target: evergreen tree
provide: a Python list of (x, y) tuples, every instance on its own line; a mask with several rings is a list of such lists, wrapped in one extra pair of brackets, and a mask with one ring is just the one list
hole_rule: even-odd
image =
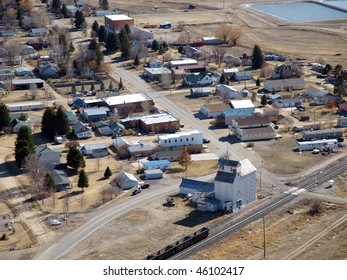
[(72, 40), (69, 45), (69, 54), (71, 55), (75, 50), (75, 48), (72, 42)]
[(334, 94), (336, 94), (340, 96), (346, 96), (347, 92), (346, 91), (345, 81), (344, 77), (342, 73), (340, 73), (340, 74), (336, 79), (334, 85), (334, 91), (333, 89)]
[(226, 77), (224, 71), (221, 75), (220, 80), (220, 84), (225, 84), (226, 82)]
[(10, 116), (8, 108), (4, 103), (0, 103), (0, 129), (1, 131), (4, 127), (8, 127), (10, 126), (11, 122)]
[(103, 81), (101, 81), (100, 86), (100, 90), (103, 91), (105, 90), (105, 86)]
[(158, 51), (159, 47), (159, 42), (158, 44), (157, 40), (154, 40), (152, 43), (151, 49), (154, 51)]
[(46, 174), (44, 180), (44, 186), (46, 191), (49, 192), (55, 192), (56, 190), (56, 186), (53, 178), (51, 174), (47, 173)]
[(76, 93), (76, 88), (74, 84), (71, 89), (72, 94), (73, 93)]
[(55, 121), (56, 121), (54, 109), (51, 107), (47, 107), (49, 108), (46, 108), (43, 114), (41, 122), (41, 131), (43, 135), (49, 139), (53, 139), (53, 138), (55, 134), (55, 129), (56, 125)]
[(164, 41), (162, 45), (163, 46), (163, 50), (164, 52), (168, 51), (169, 47), (167, 43)]
[(56, 113), (55, 119), (56, 119), (55, 123), (56, 125), (55, 130), (56, 134), (60, 135), (64, 135), (69, 134), (70, 130), (69, 121), (67, 116), (62, 106), (59, 106), (59, 107)]
[(135, 66), (139, 66), (140, 65), (140, 61), (138, 55), (136, 55), (134, 60), (134, 64)]
[(61, 9), (61, 12), (64, 18), (68, 18), (68, 11), (66, 6), (64, 2)]
[(21, 113), (19, 118), (17, 118), (21, 121), (27, 121), (28, 117), (29, 116), (25, 113)]
[(15, 144), (15, 160), (17, 164), (18, 167), (20, 168), (24, 162), (26, 156), (30, 154), (34, 153), (34, 146), (32, 138), (31, 132), (28, 127), (24, 126), (22, 127), (21, 127), (17, 135), (16, 141)]
[(129, 37), (131, 33), (131, 32), (130, 28), (128, 24), (125, 24), (124, 29), (126, 33), (128, 36)]
[(107, 52), (112, 53), (120, 49), (118, 37), (114, 32), (109, 32), (107, 36), (105, 47), (107, 51)]
[(85, 88), (83, 84), (81, 87), (81, 92), (85, 92)]
[(256, 85), (258, 88), (261, 84), (259, 77), (256, 81)]
[(77, 10), (75, 14), (75, 19), (74, 24), (75, 22), (75, 28), (77, 29), (81, 29), (82, 26), (85, 21), (85, 19), (82, 11)]
[(95, 20), (93, 24), (92, 25), (92, 31), (96, 32), (94, 33), (97, 34), (98, 34), (99, 29), (99, 25), (97, 21)]
[(89, 44), (88, 49), (94, 51), (98, 48), (98, 44), (96, 40), (94, 39), (92, 39)]
[(259, 69), (263, 67), (264, 61), (264, 57), (260, 48), (258, 45), (255, 45), (253, 49), (252, 58), (252, 68), (255, 69)]
[(118, 84), (118, 88), (120, 91), (123, 87), (123, 84), (122, 79), (121, 77)]
[(99, 7), (102, 11), (103, 10), (107, 11), (109, 9), (109, 5), (108, 0), (99, 0)]
[(261, 98), (261, 105), (265, 106), (267, 103), (267, 97), (264, 93)]
[(127, 58), (130, 56), (131, 45), (127, 34), (128, 33), (124, 32), (123, 33), (121, 37), (120, 44), (121, 53), (122, 57)]
[(54, 13), (59, 14), (61, 11), (61, 7), (62, 5), (60, 0), (53, 0), (52, 2), (51, 9)]
[(90, 89), (90, 91), (94, 91), (95, 89), (94, 83), (92, 83)]
[(183, 45), (179, 46), (178, 51), (180, 54), (183, 54), (184, 50), (183, 46), (181, 46)]
[(95, 53), (96, 57), (95, 60), (97, 65), (100, 65), (103, 60), (104, 60), (104, 56), (101, 50), (100, 51), (100, 47), (98, 47)]
[(104, 25), (101, 25), (98, 30), (97, 33), (99, 41), (100, 42), (106, 42), (108, 36), (107, 33), (106, 29)]
[(113, 86), (112, 81), (110, 81), (108, 89), (111, 90), (113, 89)]
[(108, 165), (104, 173), (104, 177), (107, 178), (111, 177), (112, 175), (112, 173)]
[(85, 169), (81, 169), (78, 180), (78, 187), (81, 188), (82, 188), (82, 192), (84, 192), (84, 188), (87, 188), (89, 185), (89, 181), (87, 175), (84, 170)]
[(67, 165), (76, 170), (80, 167), (85, 167), (85, 161), (83, 156), (80, 152), (77, 147), (73, 146), (71, 148), (70, 146), (67, 156)]

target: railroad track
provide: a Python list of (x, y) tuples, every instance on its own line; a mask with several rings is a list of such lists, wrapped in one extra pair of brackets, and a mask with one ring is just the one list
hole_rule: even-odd
[(316, 189), (320, 183), (322, 183), (334, 178), (338, 175), (347, 171), (347, 165), (346, 160), (339, 160), (337, 163), (316, 174), (314, 173), (307, 179), (299, 182), (291, 193), (284, 193), (272, 200), (260, 205), (259, 207), (234, 220), (224, 219), (223, 221), (217, 222), (209, 226), (210, 230), (209, 237), (204, 240), (173, 256), (171, 259), (186, 259), (203, 249), (209, 247), (225, 238), (231, 234), (239, 230), (250, 223), (262, 218), (296, 198), (300, 190), (308, 191), (312, 191)]

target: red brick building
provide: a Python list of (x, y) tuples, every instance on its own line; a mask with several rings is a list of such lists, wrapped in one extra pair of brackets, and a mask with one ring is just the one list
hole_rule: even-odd
[(129, 27), (134, 25), (134, 19), (127, 16), (123, 14), (118, 14), (116, 15), (105, 15), (104, 18), (105, 26), (107, 30), (115, 32), (116, 31), (120, 31), (127, 23)]

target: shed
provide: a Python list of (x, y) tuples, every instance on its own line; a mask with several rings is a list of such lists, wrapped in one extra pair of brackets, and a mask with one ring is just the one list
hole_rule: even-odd
[(193, 97), (204, 97), (208, 96), (212, 94), (212, 89), (209, 87), (199, 87), (195, 88), (191, 88), (190, 91), (190, 96)]
[(145, 179), (159, 179), (163, 178), (163, 173), (161, 169), (153, 169), (149, 170), (145, 170), (144, 173)]
[(83, 155), (90, 156), (94, 158), (103, 157), (108, 156), (109, 154), (108, 150), (106, 145), (101, 143), (102, 144), (87, 144), (83, 145), (80, 149)]
[(127, 190), (137, 186), (139, 182), (134, 175), (123, 171), (121, 171), (116, 177), (116, 181), (118, 186), (122, 188), (123, 190)]
[(166, 160), (154, 160), (156, 161), (152, 161), (144, 162), (143, 164), (144, 170), (150, 170), (157, 169), (166, 170), (171, 169), (171, 165), (170, 161)]

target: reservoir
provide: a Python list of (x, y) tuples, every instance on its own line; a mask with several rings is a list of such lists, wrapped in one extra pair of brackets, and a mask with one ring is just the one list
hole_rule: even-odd
[[(316, 3), (308, 2), (294, 2), (292, 3), (278, 3), (258, 5), (251, 5), (252, 8), (262, 12), (279, 18), (289, 22), (302, 22), (323, 21), (345, 19), (347, 19), (347, 11), (344, 11), (328, 7), (329, 6), (321, 5)], [(347, 1), (329, 1), (325, 4), (330, 4), (339, 7), (343, 8), (347, 8)]]
[(340, 1), (330, 1), (326, 2), (327, 4), (343, 8), (347, 10), (347, 2), (346, 0), (342, 1), (344, 0)]

